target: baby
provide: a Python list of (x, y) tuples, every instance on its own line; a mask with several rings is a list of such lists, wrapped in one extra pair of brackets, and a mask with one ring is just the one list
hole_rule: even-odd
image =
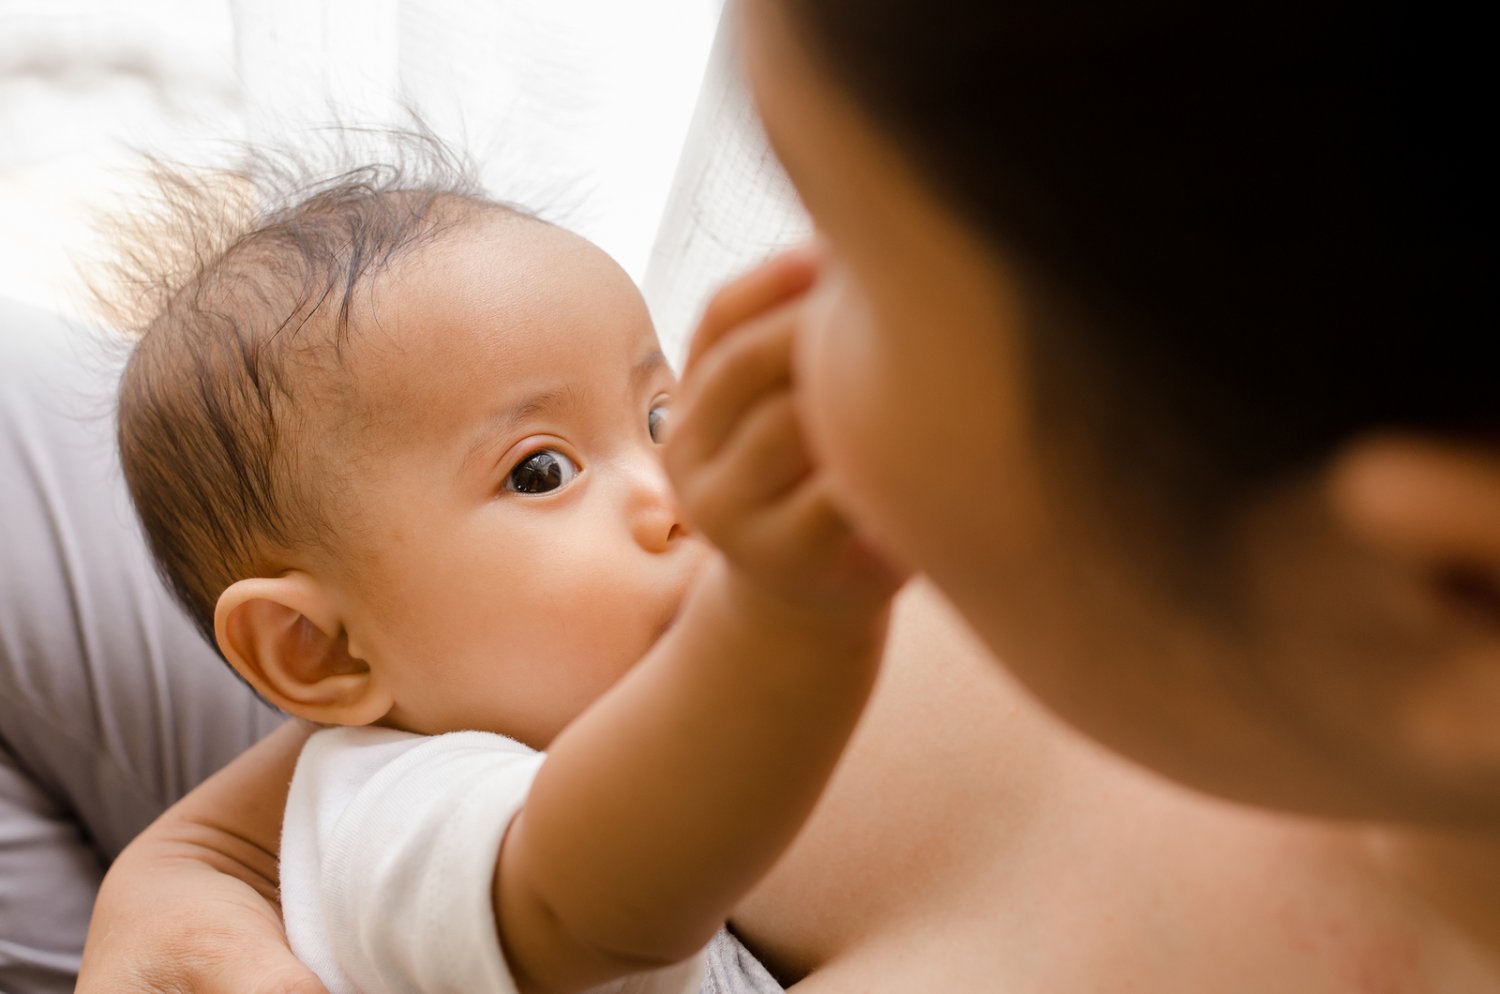
[[(674, 440), (671, 464), (686, 506), (676, 500), (661, 459), (675, 383), (636, 288), (610, 259), (583, 238), (461, 188), (371, 168), (326, 182), (232, 230), (207, 231), (189, 216), (193, 261), (160, 279), (159, 308), (144, 324), (120, 386), (119, 436), (126, 479), (155, 556), (179, 599), (237, 672), (278, 708), (324, 726), (305, 746), (291, 789), (281, 852), (283, 912), (292, 946), (333, 992), (573, 991), (616, 980), (627, 991), (697, 991), (701, 951), (735, 905), (791, 841), (825, 784), (873, 683), (895, 578), (860, 548), (829, 506), (782, 404), (751, 399), (733, 416)], [(687, 522), (701, 522), (717, 551), (702, 544)]]

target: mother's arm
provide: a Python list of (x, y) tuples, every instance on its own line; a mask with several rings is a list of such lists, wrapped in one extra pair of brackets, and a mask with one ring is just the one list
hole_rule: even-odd
[(92, 918), (76, 994), (327, 994), (325, 987), (291, 953), (282, 927), (277, 896), (277, 847), (287, 792), (297, 755), (310, 730), (291, 721), (179, 801), (126, 848), (105, 877)]

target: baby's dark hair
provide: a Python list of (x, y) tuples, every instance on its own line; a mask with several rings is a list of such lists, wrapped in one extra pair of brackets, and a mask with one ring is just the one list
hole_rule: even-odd
[(196, 171), (151, 162), (157, 204), (114, 225), (121, 249), (101, 299), (110, 321), (136, 338), (120, 383), (117, 435), (125, 480), (159, 570), (182, 606), (212, 645), (217, 597), (235, 580), (274, 572), (277, 556), (291, 549), (333, 552), (336, 537), (328, 512), (339, 474), (318, 455), (318, 439), (342, 431), (353, 389), (341, 370), (360, 296), (374, 278), (414, 250), (486, 211), (526, 212), (483, 196), (471, 168), (428, 133), (386, 135), (384, 162), (324, 174), (294, 154), (251, 151), (232, 170)]

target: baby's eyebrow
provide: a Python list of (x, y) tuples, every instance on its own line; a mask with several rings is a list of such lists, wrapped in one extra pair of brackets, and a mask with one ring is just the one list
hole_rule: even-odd
[[(460, 464), (461, 469), (466, 468), (474, 458), (492, 444), (496, 437), (510, 434), (518, 425), (538, 414), (565, 408), (576, 409), (583, 406), (586, 396), (574, 385), (569, 384), (527, 395), (516, 403), (486, 419), (475, 432)], [(669, 365), (661, 349), (656, 349), (635, 363), (630, 372), (629, 378), (632, 389), (637, 389)]]
[(518, 425), (538, 414), (562, 408), (578, 408), (584, 399), (579, 390), (570, 385), (560, 387), (541, 391), (528, 395), (509, 407), (487, 418), (474, 433), (461, 462), (461, 468), (466, 468), (477, 455), (491, 445), (496, 437), (510, 434)]
[(632, 369), (630, 378), (633, 386), (637, 386), (668, 365), (665, 355), (661, 350), (657, 349), (638, 361)]

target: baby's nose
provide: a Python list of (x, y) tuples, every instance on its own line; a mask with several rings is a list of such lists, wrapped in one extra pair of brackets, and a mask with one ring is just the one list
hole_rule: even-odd
[(663, 469), (658, 462), (648, 467), (643, 467), (633, 481), (631, 516), (631, 528), (636, 541), (645, 549), (652, 552), (665, 552), (688, 536), (689, 530), (682, 514), (681, 507)]

